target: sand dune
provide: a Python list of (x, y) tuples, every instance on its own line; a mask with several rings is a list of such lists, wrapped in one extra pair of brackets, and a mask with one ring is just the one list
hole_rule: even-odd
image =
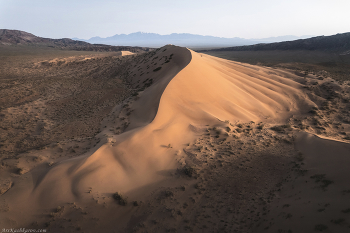
[[(138, 101), (143, 102), (145, 97), (152, 104), (159, 105), (157, 112), (150, 123), (142, 127), (137, 127), (121, 136), (119, 140), (113, 145), (104, 145), (91, 155), (70, 161), (66, 161), (52, 168), (36, 185), (34, 192), (40, 201), (47, 199), (49, 203), (53, 199), (63, 201), (74, 201), (75, 197), (79, 197), (89, 186), (102, 192), (112, 193), (116, 190), (125, 192), (161, 178), (156, 175), (157, 171), (175, 168), (173, 153), (186, 143), (195, 139), (195, 128), (201, 129), (207, 124), (220, 120), (239, 121), (259, 121), (272, 118), (274, 122), (282, 122), (287, 116), (299, 111), (307, 105), (312, 106), (312, 102), (299, 89), (300, 85), (289, 80), (267, 74), (264, 70), (256, 70), (207, 56), (202, 57), (191, 50), (192, 61), (172, 79), (166, 87), (157, 83), (151, 88), (143, 93)], [(148, 109), (136, 108), (133, 114), (146, 115)], [(139, 121), (144, 122), (144, 118), (136, 119), (131, 115), (131, 127)], [(162, 94), (159, 102), (155, 101), (150, 101), (157, 92)], [(60, 190), (65, 190), (64, 195), (59, 195)], [(172, 150), (166, 148), (170, 143)]]
[[(23, 177), (15, 186), (1, 197), (7, 200), (12, 211), (7, 215), (12, 219), (17, 219), (21, 216), (23, 222), (32, 221), (28, 211), (38, 212), (68, 202), (87, 201), (89, 197), (87, 194), (88, 190), (97, 190), (100, 194), (111, 195), (116, 191), (126, 193), (149, 184), (155, 183), (164, 179), (164, 172), (173, 171), (180, 166), (178, 158), (185, 144), (190, 143), (206, 130), (206, 125), (215, 125), (227, 121), (234, 123), (243, 122), (263, 122), (273, 124), (284, 124), (288, 118), (295, 114), (308, 112), (311, 107), (316, 106), (302, 89), (302, 85), (289, 78), (287, 74), (281, 71), (229, 61), (211, 56), (196, 53), (190, 50), (173, 46), (166, 46), (164, 51), (160, 51), (158, 56), (169, 56), (173, 54), (173, 62), (169, 63), (167, 67), (143, 76), (136, 76), (133, 81), (135, 85), (150, 78), (154, 79), (153, 84), (138, 95), (138, 97), (128, 103), (129, 108), (133, 110), (128, 118), (129, 122), (125, 132), (119, 135), (114, 135), (112, 142), (103, 137), (106, 131), (101, 132), (99, 136), (103, 139), (94, 149), (82, 156), (62, 161), (49, 168), (42, 166), (35, 169)], [(121, 111), (122, 106), (116, 106), (115, 111)], [(137, 66), (131, 72), (137, 73)]]
[(132, 55), (135, 53), (128, 51), (121, 51), (122, 55), (123, 56)]

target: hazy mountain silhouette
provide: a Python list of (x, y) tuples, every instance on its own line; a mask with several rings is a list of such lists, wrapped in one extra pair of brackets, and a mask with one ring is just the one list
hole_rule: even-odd
[(98, 37), (93, 37), (87, 40), (75, 38), (73, 39), (93, 43), (116, 45), (141, 46), (148, 47), (160, 47), (166, 44), (174, 44), (179, 46), (192, 47), (225, 47), (232, 46), (251, 45), (264, 42), (274, 42), (287, 40), (291, 40), (309, 37), (311, 36), (304, 36), (300, 37), (294, 36), (287, 36), (275, 37), (260, 39), (246, 39), (237, 37), (231, 38), (227, 38), (211, 36), (196, 35), (187, 33), (173, 33), (169, 35), (162, 35), (154, 33), (150, 33), (136, 32), (137, 33), (125, 34), (117, 34), (113, 36), (104, 38)]

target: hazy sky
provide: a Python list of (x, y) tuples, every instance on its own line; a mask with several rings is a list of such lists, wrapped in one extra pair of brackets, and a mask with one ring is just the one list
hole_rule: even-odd
[(95, 36), (105, 37), (117, 34), (127, 34), (140, 31), (163, 34), (178, 33), (187, 33), (225, 37), (260, 38), (287, 35), (328, 35), (346, 32), (350, 32), (350, 0), (174, 0), (170, 1), (164, 0), (126, 0), (122, 1), (114, 0), (23, 0), (0, 0), (0, 28), (23, 30), (42, 37), (59, 38), (66, 37), (70, 38), (75, 37), (86, 39)]

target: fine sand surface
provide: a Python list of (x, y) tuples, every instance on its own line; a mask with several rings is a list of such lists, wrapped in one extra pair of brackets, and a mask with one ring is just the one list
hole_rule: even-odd
[[(306, 79), (285, 71), (235, 62), (197, 53), (187, 49), (168, 45), (135, 64), (129, 72), (131, 87), (137, 89), (142, 82), (147, 87), (114, 108), (101, 123), (102, 130), (96, 137), (100, 139), (94, 147), (81, 156), (59, 160), (49, 167), (45, 164), (40, 164), (25, 174), (10, 178), (10, 187), (0, 198), (3, 210), (0, 214), (0, 225), (6, 227), (48, 228), (54, 232), (94, 231), (99, 230), (122, 232), (263, 232), (313, 232), (316, 225), (328, 221), (327, 232), (346, 232), (349, 224), (349, 185), (350, 145), (338, 136), (338, 131), (350, 132), (348, 127), (336, 128), (325, 126), (320, 135), (339, 140), (323, 139), (312, 135), (318, 132), (316, 127), (303, 127), (311, 124), (310, 109), (322, 115), (318, 107), (324, 98), (310, 93), (305, 87)], [(127, 206), (118, 205), (112, 197), (116, 191), (129, 199)], [(207, 214), (202, 208), (213, 208)], [(316, 211), (327, 205), (321, 214)], [(328, 119), (331, 115), (324, 116), (320, 121)], [(330, 223), (337, 225), (331, 231)], [(298, 156), (303, 158), (293, 163)], [(138, 201), (134, 206), (129, 202)], [(276, 184), (282, 187), (276, 190)], [(310, 199), (310, 204), (304, 202)], [(212, 207), (206, 206), (212, 202)]]

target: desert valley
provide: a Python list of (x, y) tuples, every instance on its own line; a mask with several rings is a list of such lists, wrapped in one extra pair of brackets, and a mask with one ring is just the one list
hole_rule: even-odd
[(319, 48), (308, 49), (299, 43), (310, 44), (310, 39), (299, 40), (298, 45), (275, 43), (268, 48), (244, 47), (195, 51), (189, 48), (169, 44), (158, 48), (98, 45), (67, 39), (45, 39), (20, 31), (0, 30), (0, 229), (39, 229), (51, 232), (269, 232), (283, 233), (314, 232), (350, 232), (350, 76), (350, 45), (338, 40), (350, 41), (349, 33), (316, 39), (321, 44)]

